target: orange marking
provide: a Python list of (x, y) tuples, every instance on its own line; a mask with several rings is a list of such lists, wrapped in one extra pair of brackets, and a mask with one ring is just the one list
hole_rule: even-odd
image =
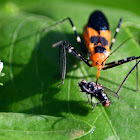
[[(109, 46), (111, 37), (111, 34), (109, 30), (100, 30), (99, 32), (90, 27), (87, 27), (87, 24), (84, 28), (84, 32), (83, 35), (85, 42), (86, 45), (90, 52), (89, 52), (90, 54), (90, 58), (92, 62), (92, 66), (95, 67), (93, 66), (97, 66), (98, 71), (97, 72), (97, 78), (96, 82), (97, 82), (100, 74), (100, 70), (103, 69), (103, 68), (105, 64), (105, 61), (104, 60), (109, 56), (110, 52)], [(98, 44), (94, 45), (94, 43), (90, 42), (90, 38), (95, 36), (102, 37), (106, 39), (108, 42), (109, 43), (105, 46), (103, 46), (100, 42), (100, 40)], [(99, 46), (99, 45), (105, 48), (106, 50), (106, 54), (100, 53), (95, 53), (95, 47), (98, 46)], [(102, 61), (103, 63), (104, 65), (102, 65)]]

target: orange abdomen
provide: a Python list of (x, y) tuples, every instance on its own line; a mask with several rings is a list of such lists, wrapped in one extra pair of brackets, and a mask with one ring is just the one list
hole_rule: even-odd
[(85, 43), (89, 51), (90, 60), (92, 61), (92, 66), (97, 66), (98, 71), (97, 74), (97, 81), (98, 79), (100, 74), (100, 70), (104, 67), (106, 59), (110, 54), (110, 50), (109, 45), (110, 45), (111, 33), (109, 29), (109, 25), (107, 20), (103, 13), (99, 11), (94, 11), (96, 12), (92, 13), (90, 17), (87, 25), (85, 25), (83, 35)]

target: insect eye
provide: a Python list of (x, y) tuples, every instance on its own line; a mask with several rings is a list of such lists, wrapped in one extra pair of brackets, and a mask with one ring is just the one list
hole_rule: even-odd
[(83, 79), (81, 83), (83, 84), (87, 84), (87, 82), (84, 78), (84, 81)]

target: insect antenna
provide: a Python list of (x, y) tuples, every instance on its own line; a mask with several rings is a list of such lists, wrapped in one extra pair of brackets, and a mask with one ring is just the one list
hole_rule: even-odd
[(127, 39), (123, 42), (111, 53), (110, 54), (107, 58), (104, 58), (106, 59), (102, 62), (104, 62), (115, 52), (126, 42), (130, 39), (133, 37), (131, 37)]

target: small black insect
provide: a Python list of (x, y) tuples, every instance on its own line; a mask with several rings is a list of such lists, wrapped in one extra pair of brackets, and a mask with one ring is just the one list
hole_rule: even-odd
[[(108, 97), (104, 90), (104, 89), (109, 93), (110, 93), (118, 98), (119, 98), (119, 95), (118, 94), (123, 85), (130, 74), (135, 68), (136, 67), (137, 69), (137, 66), (140, 62), (139, 60), (132, 68), (126, 76), (122, 82), (116, 93), (109, 89), (98, 84), (94, 82), (87, 82), (85, 79), (80, 82), (79, 85), (81, 89), (81, 92), (86, 92), (88, 98), (88, 102), (89, 104), (89, 99), (88, 95), (90, 94), (91, 98), (92, 109), (100, 103), (104, 106), (107, 107), (110, 105), (110, 102)], [(98, 99), (99, 101), (100, 102), (96, 103), (93, 107), (92, 98), (93, 97), (94, 97)]]
[[(89, 103), (89, 99), (88, 94), (90, 94), (91, 98), (92, 109), (100, 103), (104, 106), (107, 107), (108, 107), (110, 103), (109, 99), (107, 95), (104, 91), (104, 89), (101, 85), (97, 84), (94, 82), (87, 82), (85, 79), (83, 80), (79, 83), (80, 89), (81, 87), (81, 92), (86, 92), (88, 100), (88, 104)], [(97, 98), (100, 102), (96, 103), (93, 107), (92, 98), (93, 97)]]

